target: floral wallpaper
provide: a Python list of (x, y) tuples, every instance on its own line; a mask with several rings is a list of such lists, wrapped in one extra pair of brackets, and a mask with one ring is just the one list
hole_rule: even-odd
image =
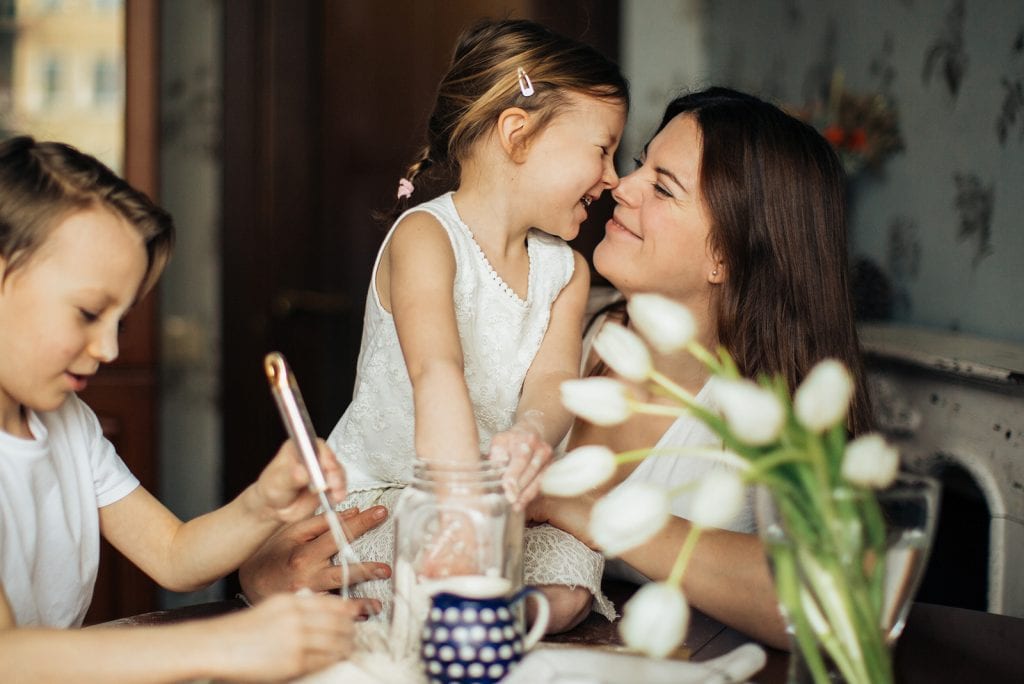
[(898, 123), (902, 149), (892, 152), (874, 172), (860, 171), (851, 175), (851, 256), (862, 316), (1024, 342), (1024, 123), (1024, 2), (1015, 0), (865, 0), (858, 2), (831, 0), (707, 0), (676, 5), (700, 8), (706, 61), (680, 88), (694, 88), (713, 83), (731, 85), (796, 109), (827, 100), (839, 75), (843, 90), (885, 101)]

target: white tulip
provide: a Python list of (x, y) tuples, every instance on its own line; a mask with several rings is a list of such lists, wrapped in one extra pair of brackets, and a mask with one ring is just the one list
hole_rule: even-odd
[(666, 490), (645, 481), (621, 485), (599, 500), (592, 509), (589, 527), (591, 537), (607, 556), (614, 557), (646, 542), (662, 529), (671, 515), (669, 498)]
[(815, 365), (794, 394), (794, 411), (799, 422), (814, 433), (821, 433), (845, 419), (854, 391), (854, 380), (845, 366), (835, 359), (827, 359)]
[(870, 433), (853, 440), (846, 447), (841, 469), (842, 476), (852, 484), (880, 489), (889, 486), (897, 476), (899, 465), (899, 453), (878, 434)]
[(626, 306), (631, 322), (659, 353), (666, 354), (681, 350), (694, 338), (697, 330), (696, 320), (690, 310), (680, 303), (658, 294), (638, 294), (632, 296)]
[(662, 582), (652, 582), (641, 586), (625, 605), (619, 627), (619, 631), (626, 645), (651, 657), (664, 658), (680, 646), (685, 638), (690, 618), (690, 609), (682, 590), (674, 585)]
[(642, 382), (648, 378), (653, 368), (650, 352), (640, 337), (623, 326), (615, 323), (606, 323), (601, 329), (594, 339), (593, 348), (604, 361), (619, 375), (635, 382)]
[(689, 516), (692, 522), (702, 527), (723, 528), (733, 521), (742, 509), (745, 502), (746, 488), (741, 478), (730, 469), (717, 469), (709, 472), (701, 478), (693, 496)]
[(717, 380), (713, 386), (714, 399), (733, 434), (742, 442), (751, 445), (758, 446), (770, 443), (780, 435), (785, 419), (785, 411), (777, 396), (772, 392), (747, 379), (739, 380)]
[(594, 424), (604, 426), (615, 425), (625, 421), (632, 412), (629, 404), (626, 385), (612, 378), (594, 377), (580, 380), (566, 380), (561, 385), (561, 403), (571, 412)]
[(606, 482), (614, 473), (616, 469), (615, 454), (607, 447), (596, 445), (587, 445), (575, 449), (550, 465), (541, 479), (541, 490), (544, 494), (561, 497), (577, 496)]

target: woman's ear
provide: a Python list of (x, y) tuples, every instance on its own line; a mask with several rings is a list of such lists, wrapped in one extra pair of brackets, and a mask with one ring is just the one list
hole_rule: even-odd
[(529, 140), (527, 134), (531, 120), (530, 115), (527, 111), (517, 107), (512, 107), (502, 111), (498, 118), (497, 131), (501, 145), (506, 154), (516, 163), (520, 163), (525, 160), (526, 152)]

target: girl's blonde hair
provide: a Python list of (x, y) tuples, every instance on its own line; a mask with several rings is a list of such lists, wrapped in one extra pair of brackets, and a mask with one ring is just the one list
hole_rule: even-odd
[[(439, 190), (457, 186), (461, 162), (466, 159), (475, 143), (486, 135), (502, 111), (510, 107), (518, 107), (535, 114), (537, 123), (531, 131), (534, 136), (568, 103), (567, 94), (571, 92), (621, 102), (628, 110), (629, 100), (628, 85), (617, 65), (590, 46), (558, 34), (539, 24), (525, 20), (484, 21), (476, 24), (460, 36), (449, 68), (439, 84), (434, 108), (428, 122), (426, 143), (407, 171), (406, 179)], [(528, 97), (521, 92), (518, 74), (520, 67), (532, 82), (534, 93)]]
[(0, 253), (6, 264), (4, 278), (27, 263), (57, 226), (73, 213), (100, 206), (122, 218), (139, 233), (145, 244), (148, 261), (147, 270), (139, 292), (139, 298), (149, 291), (158, 279), (171, 255), (174, 238), (174, 226), (170, 215), (96, 159), (66, 144), (55, 142), (38, 142), (26, 135), (0, 142)]

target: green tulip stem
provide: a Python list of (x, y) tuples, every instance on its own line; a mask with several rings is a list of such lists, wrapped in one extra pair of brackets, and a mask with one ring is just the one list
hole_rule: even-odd
[(722, 375), (725, 370), (721, 362), (702, 345), (694, 340), (685, 345), (685, 349), (693, 356), (700, 361), (716, 375)]
[(682, 587), (682, 580), (687, 566), (701, 533), (702, 528), (695, 524), (692, 524), (691, 529), (683, 543), (671, 570), (667, 583), (674, 586)]
[(669, 448), (643, 448), (621, 452), (615, 455), (616, 464), (621, 464), (641, 461), (648, 457), (677, 456), (696, 457), (728, 465), (738, 470), (746, 477), (746, 473), (753, 470), (751, 462), (719, 447), (673, 447)]
[(683, 407), (641, 402), (633, 400), (628, 400), (630, 408), (635, 412), (649, 415), (672, 416), (677, 417), (688, 414), (689, 410)]
[(663, 374), (656, 370), (652, 370), (649, 376), (649, 379), (664, 389), (673, 397), (689, 408), (691, 408), (698, 405), (694, 396), (678, 384)]

